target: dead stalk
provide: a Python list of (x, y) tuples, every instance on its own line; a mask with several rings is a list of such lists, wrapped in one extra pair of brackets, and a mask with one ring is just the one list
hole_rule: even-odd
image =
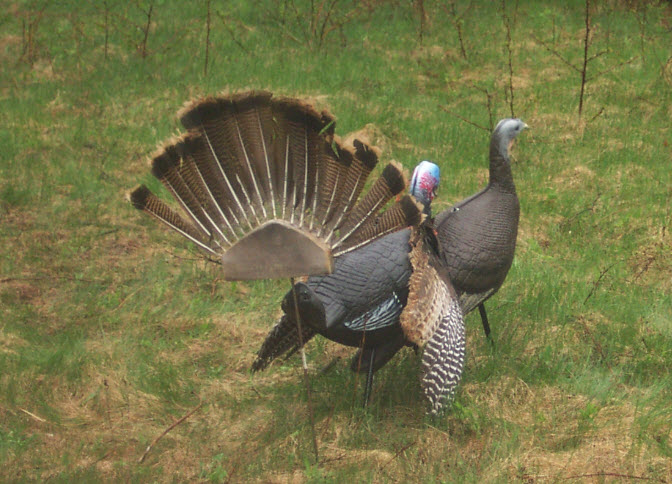
[(205, 51), (204, 72), (204, 76), (207, 76), (209, 56), (210, 39), (211, 23), (211, 1), (207, 0), (207, 5), (206, 28), (206, 40)]
[(506, 92), (506, 98), (508, 98), (511, 117), (515, 117), (514, 108), (514, 99), (513, 78), (512, 55), (511, 20), (508, 15), (506, 9), (506, 0), (502, 0), (502, 16), (506, 34), (506, 46), (508, 57), (508, 84)]
[(460, 47), (460, 51), (462, 58), (466, 60), (467, 56), (462, 27), (466, 13), (471, 9), (473, 2), (469, 3), (462, 13), (458, 15), (455, 0), (451, 0), (447, 5), (442, 5), (443, 9), (448, 15), (456, 31)]
[(455, 113), (444, 106), (440, 106), (440, 108), (452, 116), (466, 123), (478, 128), (487, 131), (491, 131), (486, 127), (482, 126), (463, 117)]
[(416, 0), (416, 7), (418, 11), (420, 19), (419, 24), (419, 40), (421, 46), (423, 42), (424, 32), (426, 26), (427, 16), (424, 4), (424, 0)]
[(581, 72), (581, 83), (578, 112), (579, 118), (581, 118), (582, 114), (584, 100), (585, 86), (587, 81), (586, 77), (588, 64), (589, 60), (588, 56), (590, 41), (590, 0), (585, 0), (585, 29), (583, 62)]
[(109, 8), (108, 1), (106, 0), (104, 2), (104, 29), (105, 33), (104, 40), (104, 58), (107, 62), (108, 58), (109, 36)]
[(153, 8), (153, 3), (150, 3), (149, 8), (147, 12), (145, 12), (147, 19), (145, 26), (143, 28), (144, 37), (141, 46), (141, 57), (144, 59), (147, 55), (147, 45), (149, 32), (151, 25), (151, 19)]
[(20, 408), (18, 409), (36, 420), (43, 423), (47, 423), (47, 421), (31, 412), (22, 408)]

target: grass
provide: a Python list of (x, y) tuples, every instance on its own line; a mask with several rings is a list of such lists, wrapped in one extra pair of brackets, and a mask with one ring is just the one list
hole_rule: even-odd
[[(466, 58), (462, 57), (457, 30), (442, 2), (425, 1), (426, 22), (408, 2), (338, 2), (335, 28), (322, 35), (309, 27), (324, 21), (324, 11), (309, 11), (308, 2), (231, 2), (212, 5), (208, 71), (204, 74), (207, 3), (158, 1), (132, 4), (28, 1), (11, 3), (0, 16), (0, 236), (0, 481), (105, 481), (296, 482), (387, 481), (450, 482), (669, 480), (672, 473), (672, 244), (669, 232), (671, 214), (672, 111), (670, 5), (612, 1), (593, 5), (589, 68), (582, 117), (577, 116), (581, 75), (566, 64), (581, 65), (585, 23), (583, 2), (505, 2), (511, 37), (511, 70), (501, 5), (478, 1), (459, 8)], [(488, 130), (492, 122), (510, 114), (509, 81), (514, 88), (514, 112), (531, 126), (514, 148), (514, 174), (523, 208), (516, 260), (504, 286), (488, 305), (496, 345), (485, 343), (477, 314), (468, 316), (468, 363), (454, 403), (442, 418), (426, 419), (418, 380), (419, 358), (410, 350), (401, 353), (378, 373), (371, 407), (360, 409), (362, 380), (348, 370), (351, 350), (319, 339), (309, 344), (308, 353), (321, 461), (315, 465), (299, 362), (296, 357), (253, 376), (247, 370), (276, 315), (287, 281), (227, 282), (190, 247), (124, 202), (124, 194), (140, 182), (156, 187), (145, 162), (157, 144), (177, 131), (176, 110), (194, 96), (253, 87), (314, 99), (337, 115), (339, 134), (362, 129), (384, 150), (384, 158), (400, 160), (409, 170), (419, 159), (434, 159), (442, 168), (439, 210), (477, 190), (486, 182)], [(137, 461), (157, 436), (201, 403), (201, 407), (154, 445), (141, 464)], [(329, 372), (318, 372), (335, 357), (342, 358)]]

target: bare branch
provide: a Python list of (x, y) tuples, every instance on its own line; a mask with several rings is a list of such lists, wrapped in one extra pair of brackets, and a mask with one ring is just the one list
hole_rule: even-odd
[(205, 49), (204, 72), (204, 76), (207, 76), (209, 57), (210, 40), (211, 22), (211, 1), (207, 0), (207, 4), (206, 27), (206, 42)]
[(569, 67), (577, 72), (581, 72), (581, 70), (566, 59), (559, 53), (554, 49), (550, 47), (543, 41), (537, 37), (533, 34), (530, 35), (536, 42), (540, 44), (550, 53), (554, 55), (558, 58)]
[(200, 409), (203, 404), (202, 399), (197, 406), (167, 428), (164, 432), (154, 439), (146, 449), (142, 456), (139, 458), (138, 463), (142, 463), (155, 444), (168, 433), (183, 422)]
[[(585, 305), (587, 301), (591, 298), (600, 285), (601, 282), (604, 277), (616, 264), (616, 262), (614, 262), (601, 271), (599, 276), (597, 280), (593, 284), (593, 286), (585, 299), (583, 303)], [(603, 356), (604, 359), (604, 355)]]
[(589, 62), (603, 55), (608, 53), (608, 51), (606, 50), (602, 51), (601, 51), (591, 56), (588, 60)]
[(579, 118), (581, 118), (584, 100), (585, 88), (587, 81), (587, 66), (589, 61), (588, 54), (590, 42), (590, 0), (585, 0), (585, 26), (584, 49), (584, 54), (581, 72), (581, 86), (580, 91), (578, 112)]
[(446, 107), (444, 106), (439, 106), (442, 110), (466, 123), (467, 123), (478, 128), (489, 132), (490, 130), (489, 128), (482, 126), (463, 117), (453, 112)]
[(609, 68), (599, 72), (596, 74), (587, 78), (587, 82), (595, 79), (620, 67), (631, 63), (636, 59), (638, 58), (638, 55), (627, 60), (614, 65)]
[(502, 16), (506, 32), (506, 45), (508, 56), (508, 71), (509, 69), (507, 96), (509, 103), (511, 117), (515, 117), (514, 108), (513, 70), (512, 63), (512, 51), (511, 22), (506, 11), (506, 0), (502, 0)]

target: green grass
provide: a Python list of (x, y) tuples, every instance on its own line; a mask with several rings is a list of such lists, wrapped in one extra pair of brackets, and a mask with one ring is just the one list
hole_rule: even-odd
[[(490, 482), (638, 478), (664, 482), (672, 475), (672, 248), (669, 226), (672, 215), (672, 56), (671, 5), (602, 1), (591, 9), (593, 33), (583, 115), (577, 116), (581, 75), (565, 63), (581, 66), (585, 23), (583, 2), (506, 2), (511, 28), (511, 80), (501, 4), (480, 1), (458, 6), (467, 58), (462, 57), (456, 28), (442, 2), (424, 1), (427, 18), (420, 33), (420, 15), (410, 2), (369, 2), (349, 17), (355, 2), (338, 1), (336, 18), (349, 20), (323, 37), (310, 33), (309, 2), (213, 2), (208, 72), (204, 74), (206, 2), (176, 2), (154, 1), (144, 58), (141, 54), (149, 3), (108, 2), (108, 41), (105, 53), (105, 9), (97, 2), (15, 1), (0, 14), (0, 275), (0, 481), (265, 482)], [(176, 112), (187, 99), (224, 90), (258, 88), (315, 99), (337, 116), (339, 135), (363, 128), (385, 155), (411, 169), (419, 159), (433, 159), (443, 168), (437, 208), (441, 209), (481, 188), (487, 175), (488, 130), (477, 129), (510, 114), (509, 79), (514, 87), (513, 110), (531, 126), (514, 147), (514, 169), (522, 211), (516, 259), (504, 286), (488, 304), (495, 346), (485, 342), (477, 314), (468, 316), (468, 363), (454, 403), (441, 418), (427, 419), (418, 379), (419, 357), (406, 349), (377, 374), (372, 406), (360, 409), (363, 380), (349, 371), (350, 350), (318, 338), (307, 347), (321, 463), (315, 464), (299, 357), (252, 376), (247, 369), (276, 316), (287, 281), (223, 282), (214, 265), (202, 262), (197, 251), (124, 202), (125, 192), (142, 182), (158, 189), (146, 161), (160, 142), (178, 131)], [(142, 463), (137, 461), (157, 436), (200, 403), (202, 407), (155, 444)], [(340, 361), (324, 375), (318, 370), (337, 356)]]

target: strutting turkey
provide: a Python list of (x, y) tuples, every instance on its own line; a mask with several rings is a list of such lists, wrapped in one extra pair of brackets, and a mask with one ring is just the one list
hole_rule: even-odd
[[(422, 383), (433, 414), (440, 410), (446, 397), (452, 394), (461, 374), (465, 351), (464, 328), (458, 301), (444, 268), (440, 265), (439, 248), (429, 219), (418, 229), (401, 231), (384, 237), (366, 246), (336, 259), (334, 273), (324, 276), (314, 276), (296, 285), (303, 328), (303, 343), (317, 333), (339, 343), (360, 348), (351, 365), (354, 371), (366, 369), (367, 376), (364, 401), (370, 395), (373, 373), (382, 366), (404, 345), (424, 346)], [(266, 339), (253, 366), (254, 371), (264, 369), (271, 360), (285, 353), (295, 351), (299, 345), (291, 302), (293, 291), (289, 291), (282, 302), (283, 315)], [(429, 215), (430, 207), (439, 179), (438, 166), (425, 161), (415, 169), (409, 192), (423, 204), (425, 213)]]
[[(491, 334), (483, 302), (497, 291), (502, 284), (511, 265), (515, 249), (519, 212), (519, 205), (512, 176), (509, 157), (510, 144), (528, 126), (519, 119), (502, 119), (491, 134), (490, 151), (490, 178), (488, 186), (483, 190), (440, 213), (434, 223), (437, 234), (441, 266), (447, 270), (453, 285), (458, 294), (462, 311), (465, 315), (478, 306), (486, 335)], [(384, 340), (374, 345), (364, 345), (353, 358), (352, 369), (368, 374), (366, 395), (370, 387), (370, 376), (391, 359), (408, 341), (398, 325), (391, 324)], [(252, 368), (258, 370), (264, 368), (270, 361), (286, 352), (293, 352), (299, 347), (295, 328), (285, 314), (268, 336)], [(404, 257), (408, 240), (401, 233), (392, 235), (378, 241), (392, 244), (387, 253), (394, 253), (400, 262), (391, 269), (391, 275), (400, 270), (409, 277)], [(336, 274), (344, 280), (357, 276), (360, 268), (367, 272), (368, 267), (353, 263), (336, 267)], [(381, 257), (377, 246), (373, 245), (354, 252), (346, 257), (359, 258), (358, 252), (365, 253), (372, 249), (370, 260)], [(368, 313), (383, 310), (391, 319), (398, 317), (401, 311), (393, 312), (381, 305), (370, 304)], [(311, 328), (304, 328), (304, 342), (316, 332)], [(429, 204), (424, 202), (425, 212), (429, 214)], [(396, 290), (396, 294), (405, 294), (402, 288)], [(331, 301), (327, 295), (325, 305), (329, 305)], [(415, 184), (411, 181), (411, 194)], [(381, 260), (390, 260), (389, 255)]]
[[(424, 286), (408, 288), (407, 320), (405, 332), (410, 343), (426, 345), (423, 383), (433, 411), (439, 410), (443, 396), (450, 393), (460, 376), (464, 354), (464, 341), (461, 312), (453, 289), (444, 271), (436, 269), (439, 256), (424, 242), (431, 234), (425, 229), (397, 231), (405, 227), (417, 227), (424, 218), (422, 206), (407, 194), (382, 211), (386, 204), (406, 188), (406, 181), (399, 163), (389, 163), (368, 191), (360, 197), (368, 177), (378, 160), (378, 150), (355, 139), (349, 147), (334, 135), (334, 118), (326, 111), (319, 113), (309, 105), (292, 98), (275, 98), (268, 92), (246, 92), (202, 99), (189, 103), (178, 115), (187, 132), (165, 144), (152, 158), (152, 172), (168, 190), (186, 215), (186, 219), (142, 185), (132, 191), (129, 198), (134, 206), (156, 218), (194, 243), (210, 256), (219, 258), (225, 279), (232, 280), (326, 274), (334, 270), (334, 258), (341, 260), (357, 249), (380, 241), (386, 235), (408, 239), (411, 249), (410, 261), (414, 278)], [(323, 305), (298, 286), (299, 311), (318, 325), (324, 318)], [(458, 360), (445, 358), (455, 352), (462, 355)], [(427, 273), (433, 276), (432, 284), (427, 284)]]
[(515, 138), (529, 126), (521, 120), (508, 118), (499, 121), (491, 136), (489, 156), (489, 183), (484, 189), (438, 214), (434, 221), (441, 247), (442, 261), (459, 296), (464, 315), (478, 307), (486, 336), (491, 334), (484, 302), (500, 289), (513, 262), (517, 236), (520, 208), (511, 169), (509, 150)]
[(381, 213), (388, 202), (406, 188), (406, 181), (400, 165), (394, 161), (388, 164), (367, 192), (360, 197), (368, 177), (378, 161), (378, 150), (356, 139), (348, 147), (334, 134), (335, 120), (327, 111), (319, 113), (309, 105), (292, 98), (274, 98), (269, 92), (247, 92), (217, 97), (210, 97), (188, 103), (178, 115), (187, 132), (165, 144), (152, 158), (152, 172), (168, 189), (188, 217), (184, 218), (142, 185), (129, 194), (133, 205), (155, 217), (193, 242), (211, 256), (218, 257), (226, 280), (284, 277), (330, 273), (333, 269), (333, 257), (346, 253), (398, 229), (418, 224), (422, 219), (422, 207), (409, 196), (402, 197)]

